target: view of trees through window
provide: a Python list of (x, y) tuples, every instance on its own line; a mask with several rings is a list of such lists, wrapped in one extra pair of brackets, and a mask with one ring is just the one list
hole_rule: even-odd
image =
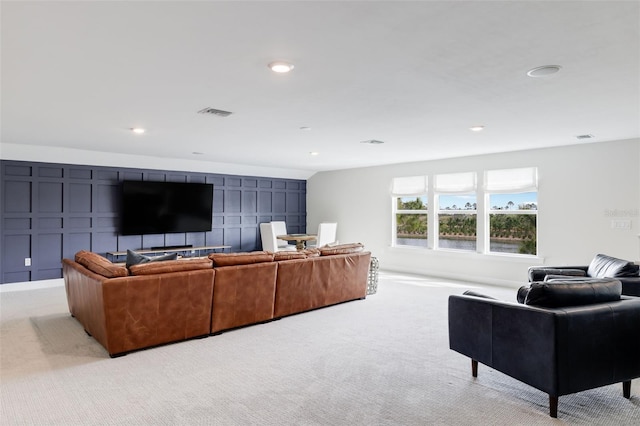
[(476, 213), (477, 203), (475, 194), (466, 194), (462, 195), (438, 195), (438, 248), (465, 250), (476, 251), (476, 246), (477, 215)]
[(526, 254), (533, 255), (537, 254), (537, 192), (532, 192), (513, 194), (490, 194), (490, 212), (489, 216), (490, 236), (490, 252), (496, 252)]
[(427, 247), (427, 232), (428, 228), (427, 211), (427, 201), (426, 197), (398, 197), (396, 203), (396, 244), (403, 245), (418, 246)]

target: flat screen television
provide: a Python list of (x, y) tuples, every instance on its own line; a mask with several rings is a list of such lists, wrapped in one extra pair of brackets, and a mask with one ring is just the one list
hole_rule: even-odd
[(121, 235), (135, 235), (173, 233), (202, 232), (211, 231), (212, 225), (213, 184), (139, 181), (123, 181), (122, 186), (120, 229)]

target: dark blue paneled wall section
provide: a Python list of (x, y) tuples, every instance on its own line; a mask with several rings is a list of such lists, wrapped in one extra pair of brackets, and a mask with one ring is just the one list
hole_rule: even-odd
[[(2, 160), (0, 164), (0, 216), (1, 230), (0, 283), (6, 283), (58, 278), (62, 277), (61, 258), (70, 258), (82, 248), (103, 254), (110, 251), (191, 244), (195, 246), (214, 245), (231, 245), (231, 251), (252, 251), (261, 249), (259, 223), (275, 220), (286, 220), (289, 233), (306, 233), (306, 181), (298, 180), (185, 172), (26, 162)], [(208, 232), (130, 236), (118, 235), (119, 213), (119, 182), (124, 180), (213, 183), (214, 187), (213, 216), (212, 231)], [(31, 265), (25, 266), (25, 259), (30, 259)]]

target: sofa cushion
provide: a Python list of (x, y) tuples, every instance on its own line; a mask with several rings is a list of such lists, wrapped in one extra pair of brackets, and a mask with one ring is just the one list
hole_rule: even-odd
[(154, 262), (170, 260), (175, 260), (179, 257), (177, 253), (173, 253), (157, 256), (147, 256), (128, 249), (127, 248), (126, 267), (128, 268), (134, 265), (150, 262)]
[(107, 259), (95, 253), (83, 250), (81, 250), (75, 254), (75, 261), (93, 272), (108, 278), (124, 277), (129, 275), (127, 268), (123, 266), (114, 264)]
[(274, 254), (266, 251), (253, 251), (255, 252), (232, 253), (212, 253), (207, 257), (212, 260), (214, 267), (218, 267), (240, 265), (268, 262), (272, 262), (274, 258)]
[(305, 259), (307, 258), (307, 254), (301, 251), (300, 252), (296, 251), (297, 252), (289, 251), (280, 251), (274, 253), (274, 261), (290, 260), (295, 259)]
[(320, 255), (320, 250), (317, 248), (308, 248), (302, 251), (307, 257), (319, 257)]
[[(619, 280), (612, 279), (574, 278), (569, 280), (557, 279), (544, 282), (535, 282), (530, 285), (524, 301), (525, 305), (532, 305), (551, 308), (593, 304), (619, 300), (621, 294), (622, 286)], [(518, 293), (518, 300), (524, 292), (521, 288)]]
[(638, 276), (640, 266), (629, 261), (601, 254), (597, 254), (589, 265), (587, 273), (590, 277), (603, 278), (625, 277)]
[(188, 259), (170, 260), (159, 262), (148, 262), (132, 265), (129, 269), (132, 275), (149, 275), (197, 270), (204, 269), (212, 269), (212, 261), (207, 258), (199, 258), (197, 259)]
[(364, 245), (360, 243), (351, 243), (347, 244), (342, 244), (330, 247), (326, 246), (319, 248), (320, 254), (322, 256), (334, 255), (341, 254), (347, 254), (360, 252), (364, 250)]

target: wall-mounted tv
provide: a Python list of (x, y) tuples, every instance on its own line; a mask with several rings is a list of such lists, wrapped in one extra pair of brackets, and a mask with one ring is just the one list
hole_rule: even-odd
[(139, 181), (123, 181), (122, 186), (120, 229), (121, 235), (135, 235), (173, 233), (200, 232), (212, 231), (213, 184)]

